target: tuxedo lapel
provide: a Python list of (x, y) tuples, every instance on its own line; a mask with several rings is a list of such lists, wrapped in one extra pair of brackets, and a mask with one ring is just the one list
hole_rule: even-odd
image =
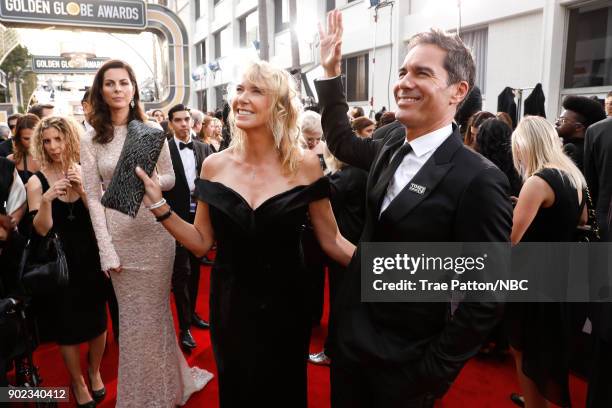
[(176, 177), (180, 178), (184, 183), (186, 185), (188, 185), (186, 178), (184, 169), (181, 157), (177, 146), (174, 138), (171, 138), (168, 143)]
[(391, 202), (381, 215), (381, 217), (397, 220), (403, 217), (411, 211), (431, 194), (440, 182), (453, 167), (454, 165), (451, 161), (453, 154), (461, 147), (462, 143), (453, 132), (440, 146), (412, 179)]

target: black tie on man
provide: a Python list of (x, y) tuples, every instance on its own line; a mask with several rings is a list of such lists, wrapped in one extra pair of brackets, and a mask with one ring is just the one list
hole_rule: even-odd
[(382, 127), (372, 139), (361, 139), (352, 132), (346, 113), (348, 109), (341, 77), (342, 17), (337, 9), (329, 14), (327, 32), (320, 31), (321, 62), (326, 78), (315, 82), (322, 112), (322, 123), (329, 149), (339, 160), (368, 171), (365, 228), (335, 304), (337, 313), (334, 346), (331, 351), (331, 396), (333, 408), (383, 407), (388, 408), (428, 408), (446, 392), (467, 360), (476, 354), (489, 331), (495, 326), (503, 309), (499, 303), (471, 302), (460, 303), (451, 320), (449, 303), (361, 303), (361, 242), (509, 242), (512, 220), (508, 179), (495, 165), (463, 145), (453, 119), (457, 109), (473, 85), (475, 72), (472, 56), (461, 40), (436, 30), (418, 34), (411, 39), (406, 56), (393, 89), (397, 105), (396, 118), (401, 125), (392, 124)]
[[(181, 104), (172, 107), (168, 112), (169, 126), (174, 136), (169, 142), (169, 147), (176, 179), (175, 185), (171, 190), (164, 192), (164, 196), (175, 212), (187, 222), (193, 223), (195, 212), (195, 202), (193, 195), (196, 180), (199, 176), (203, 160), (212, 152), (209, 146), (196, 140), (192, 140), (190, 133), (191, 125), (190, 109)], [(177, 242), (172, 281), (172, 285), (176, 304), (180, 330), (179, 339), (182, 349), (188, 352), (197, 346), (190, 332), (191, 325), (201, 328), (207, 328), (208, 324), (197, 316), (195, 312), (200, 274), (200, 261), (185, 248)]]

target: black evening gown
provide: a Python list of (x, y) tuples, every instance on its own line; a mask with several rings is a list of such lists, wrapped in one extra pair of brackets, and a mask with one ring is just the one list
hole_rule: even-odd
[[(547, 400), (564, 407), (570, 407), (569, 384), (570, 344), (571, 333), (576, 331), (576, 325), (581, 323), (573, 316), (575, 304), (567, 303), (512, 303), (507, 305), (507, 318), (509, 340), (512, 347), (523, 352), (523, 371), (527, 377), (534, 381), (540, 392)], [(576, 189), (571, 186), (569, 179), (556, 169), (544, 169), (535, 174), (546, 181), (555, 192), (555, 201), (551, 207), (540, 209), (523, 237), (522, 242), (572, 242), (581, 211)]]
[(196, 183), (197, 198), (209, 204), (209, 212), (217, 243), (217, 254), (211, 277), (210, 310), (211, 338), (218, 370), (220, 408), (255, 406), (307, 407), (306, 365), (310, 335), (309, 281), (305, 267), (300, 239), (306, 220), (309, 203), (329, 196), (329, 181), (324, 177), (309, 185), (296, 187), (271, 197), (254, 209), (236, 192), (223, 184), (200, 179)]
[[(99, 259), (99, 253), (89, 213), (81, 198), (71, 204), (55, 199), (52, 204), (53, 229), (59, 236), (67, 261), (69, 272), (69, 285), (53, 294), (48, 315), (54, 323), (54, 339), (61, 345), (70, 345), (79, 344), (95, 338), (104, 332), (107, 326), (106, 303), (106, 294), (108, 282), (101, 270)], [(47, 191), (50, 186), (43, 173), (39, 172), (35, 174), (41, 181), (43, 193)]]

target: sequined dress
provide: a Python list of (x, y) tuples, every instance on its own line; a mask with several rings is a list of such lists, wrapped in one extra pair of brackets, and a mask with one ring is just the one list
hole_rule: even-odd
[[(116, 126), (113, 140), (105, 145), (92, 142), (95, 130), (88, 131), (81, 141), (81, 161), (84, 187), (87, 194), (90, 213), (100, 252), (101, 267), (104, 271), (121, 265), (122, 273), (112, 273), (111, 277), (119, 306), (119, 366), (117, 396), (117, 407), (171, 407), (184, 404), (191, 394), (203, 388), (212, 377), (210, 373), (197, 367), (189, 368), (177, 342), (170, 307), (171, 276), (175, 250), (175, 240), (142, 205), (135, 219), (101, 205), (102, 187), (110, 182), (127, 134), (127, 126)], [(174, 184), (174, 174), (168, 147), (166, 142), (156, 166), (162, 190), (169, 190)]]

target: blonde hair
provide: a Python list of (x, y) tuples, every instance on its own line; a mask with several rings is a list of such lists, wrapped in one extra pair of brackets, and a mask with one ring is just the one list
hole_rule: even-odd
[(49, 117), (41, 120), (34, 130), (33, 140), (32, 144), (34, 155), (43, 167), (49, 166), (53, 161), (49, 156), (44, 147), (43, 142), (43, 132), (48, 129), (56, 129), (63, 137), (65, 144), (65, 148), (63, 152), (62, 159), (63, 165), (67, 168), (71, 165), (80, 161), (80, 143), (81, 129), (79, 125), (75, 123), (72, 119), (64, 117)]
[(520, 121), (512, 135), (512, 152), (514, 165), (524, 181), (544, 168), (552, 168), (562, 171), (562, 176), (566, 176), (573, 187), (578, 190), (583, 190), (586, 186), (585, 178), (574, 163), (564, 152), (555, 129), (549, 122), (539, 116), (527, 116)]
[(210, 144), (210, 142), (212, 135), (209, 135), (206, 130), (208, 126), (212, 121), (213, 119), (214, 118), (208, 115), (203, 115), (202, 119), (201, 120), (202, 126), (200, 130), (197, 135), (200, 140), (205, 143)]
[(324, 160), (330, 173), (334, 173), (339, 170), (346, 166), (346, 163), (343, 162), (338, 159), (334, 156), (326, 145), (324, 149), (324, 155), (323, 153)]
[[(294, 81), (287, 71), (276, 67), (265, 61), (253, 61), (245, 68), (242, 79), (251, 83), (263, 90), (271, 96), (269, 112), (269, 129), (274, 139), (274, 144), (280, 158), (282, 168), (285, 173), (291, 174), (296, 172), (303, 153), (298, 141), (300, 133), (298, 120), (302, 107), (296, 89)], [(235, 125), (235, 112), (231, 109), (228, 119), (231, 128), (232, 138), (230, 146), (239, 151), (243, 151), (246, 141), (246, 133)], [(230, 102), (235, 96), (235, 86), (230, 91)]]

